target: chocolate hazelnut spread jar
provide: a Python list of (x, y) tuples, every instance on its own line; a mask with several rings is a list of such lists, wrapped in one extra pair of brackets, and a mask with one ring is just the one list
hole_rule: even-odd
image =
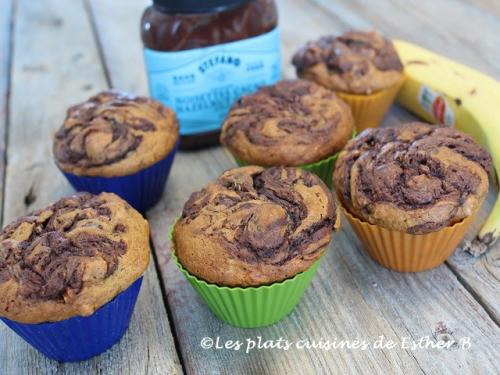
[(176, 111), (180, 124), (181, 148), (188, 149), (217, 144), (222, 122), (230, 107), (240, 96), (256, 91), (260, 86), (273, 84), (281, 78), (280, 47), (276, 5), (272, 0), (155, 0), (152, 5), (145, 9), (141, 23), (141, 32), (144, 45), (145, 64), (147, 71), (151, 96)]

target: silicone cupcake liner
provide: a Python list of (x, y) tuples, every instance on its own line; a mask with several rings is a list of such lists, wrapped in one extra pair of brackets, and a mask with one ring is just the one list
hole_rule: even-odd
[(157, 203), (161, 198), (175, 155), (178, 145), (176, 145), (172, 151), (162, 160), (152, 165), (133, 174), (124, 176), (110, 177), (79, 176), (74, 174), (62, 172), (76, 191), (86, 191), (95, 194), (103, 192), (111, 192), (117, 194), (139, 211), (143, 213)]
[(358, 133), (367, 128), (373, 128), (378, 126), (382, 121), (387, 111), (394, 101), (400, 89), (404, 82), (404, 77), (396, 84), (388, 88), (369, 95), (360, 95), (337, 92), (335, 94), (350, 106), (354, 118), (356, 129)]
[(118, 342), (127, 330), (142, 282), (142, 276), (132, 285), (109, 302), (98, 309), (92, 315), (85, 317), (74, 317), (57, 322), (34, 324), (19, 323), (2, 317), (2, 321), (36, 349), (48, 357), (61, 362), (68, 362), (85, 360), (102, 353)]
[[(233, 326), (244, 328), (255, 328), (273, 324), (281, 320), (293, 310), (309, 285), (319, 266), (321, 259), (312, 264), (307, 270), (294, 276), (290, 279), (264, 286), (243, 288), (239, 287), (226, 287), (208, 283), (189, 273), (180, 263), (172, 248), (172, 255), (179, 269), (214, 314), (221, 320)], [(172, 239), (173, 225), (170, 229), (170, 238)]]
[[(332, 176), (336, 161), (339, 153), (335, 153), (335, 154), (327, 158), (315, 163), (312, 163), (299, 166), (298, 167), (313, 173), (319, 176), (326, 185), (330, 188), (332, 187)], [(233, 155), (236, 162), (239, 166), (245, 166), (250, 165), (244, 161)]]
[(364, 245), (370, 256), (382, 266), (389, 269), (401, 272), (416, 272), (425, 271), (440, 266), (453, 252), (464, 237), (475, 215), (468, 217), (453, 225), (444, 228), (438, 231), (425, 234), (412, 234), (388, 229), (362, 221), (355, 217), (342, 207), (344, 213), (358, 237)]
[[(313, 173), (320, 177), (325, 184), (330, 188), (332, 188), (333, 184), (332, 178), (335, 167), (336, 161), (340, 152), (338, 152), (327, 158), (314, 163), (311, 163), (298, 166), (298, 167)], [(234, 155), (233, 156), (238, 166), (245, 166), (252, 164), (248, 163)], [(351, 139), (356, 138), (357, 131), (353, 130)]]

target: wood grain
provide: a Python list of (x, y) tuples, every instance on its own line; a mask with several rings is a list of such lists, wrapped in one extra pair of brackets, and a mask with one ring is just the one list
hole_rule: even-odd
[[(462, 248), (457, 249), (451, 258), (448, 259), (447, 264), (451, 268), (458, 278), (483, 306), (487, 311), (495, 322), (500, 326), (500, 244), (497, 243), (484, 254), (478, 257), (472, 256)], [(477, 219), (467, 234), (466, 239), (471, 240), (475, 235), (486, 218), (497, 197), (498, 189), (492, 186), (485, 203), (480, 212)]]
[[(109, 73), (111, 84), (117, 89), (130, 91), (140, 95), (148, 95), (148, 88), (145, 69), (142, 68), (143, 64), (142, 50), (138, 52), (137, 48), (130, 48), (130, 46), (137, 46), (140, 42), (140, 18), (143, 11), (150, 2), (147, 0), (121, 0), (119, 6), (109, 1), (91, 0), (87, 0), (94, 19), (106, 66)], [(126, 76), (126, 81), (120, 78)]]
[[(496, 345), (500, 338), (500, 331), (485, 311), (461, 284), (446, 265), (433, 271), (419, 274), (400, 274), (383, 269), (369, 258), (347, 224), (342, 232), (336, 235), (315, 280), (296, 310), (282, 322), (267, 328), (248, 330), (233, 328), (216, 319), (184, 279), (170, 258), (167, 235), (169, 226), (192, 191), (197, 190), (224, 170), (235, 165), (230, 155), (220, 147), (197, 152), (179, 152), (162, 200), (148, 215), (152, 226), (153, 239), (185, 368), (189, 374), (372, 373), (436, 374), (448, 372), (463, 373), (499, 373), (500, 367), (496, 354)], [(433, 337), (442, 322), (456, 339), (470, 337), (474, 346), (469, 350), (382, 350), (370, 349), (366, 351), (340, 350), (325, 352), (320, 350), (302, 351), (259, 350), (246, 354), (240, 351), (201, 349), (200, 340), (204, 337), (239, 340), (261, 336), (265, 339), (286, 338), (290, 340), (365, 339), (373, 341), (380, 335), (398, 342), (404, 337), (416, 339), (427, 336)], [(321, 7), (304, 1), (279, 1), (286, 77), (293, 77), (293, 70), (288, 63), (293, 52), (298, 45), (323, 33), (338, 31), (354, 23), (361, 28), (368, 24), (362, 12), (338, 19)], [(141, 53), (141, 45), (135, 27), (138, 16), (121, 20), (122, 27), (118, 29), (105, 15), (113, 10), (112, 0), (96, 0), (91, 2), (106, 59), (130, 62), (125, 69), (108, 62), (112, 84), (117, 87), (145, 87), (144, 83), (136, 82), (138, 74), (131, 75), (126, 71), (143, 69), (143, 61), (137, 58)], [(394, 107), (384, 124), (393, 124), (412, 118), (402, 109)], [(119, 40), (128, 40), (127, 49), (120, 47)]]
[[(499, 246), (476, 260), (460, 251), (444, 266), (430, 272), (409, 275), (384, 270), (370, 259), (347, 224), (335, 237), (315, 280), (296, 310), (282, 322), (271, 327), (254, 330), (235, 329), (217, 320), (192, 290), (170, 259), (167, 229), (189, 195), (226, 169), (235, 165), (230, 155), (220, 147), (194, 153), (179, 153), (162, 201), (148, 215), (152, 225), (153, 239), (185, 369), (189, 374), (338, 373), (402, 373), (406, 374), (475, 373), (500, 373), (497, 350), (500, 339), (498, 324)], [(106, 86), (106, 79), (82, 3), (47, 1), (43, 5), (25, 1), (20, 2), (17, 17), (11, 109), (9, 143), (9, 165), (7, 173), (5, 218), (9, 219), (71, 191), (51, 162), (50, 142), (42, 142), (61, 122), (67, 106)], [(387, 34), (412, 40), (498, 77), (498, 48), (493, 37), (479, 39), (479, 35), (498, 35), (498, 24), (486, 10), (491, 8), (486, 0), (432, 2), (428, 0), (412, 4), (411, 15), (405, 3), (385, 0), (376, 3), (361, 1), (282, 1), (280, 7), (285, 75), (293, 78), (293, 69), (288, 63), (297, 45), (325, 33), (334, 33), (350, 28), (377, 28)], [(0, 373), (176, 373), (181, 371), (172, 340), (154, 269), (149, 269), (129, 332), (119, 345), (96, 359), (79, 364), (61, 365), (45, 359), (4, 327), (0, 327)], [(89, 0), (88, 7), (93, 15), (97, 36), (112, 86), (143, 94), (147, 92), (138, 28), (140, 14), (146, 1), (123, 0), (118, 7), (113, 0)], [(438, 328), (444, 324), (455, 339), (470, 337), (473, 346), (468, 350), (395, 349), (391, 350), (288, 350), (260, 350), (246, 354), (241, 351), (203, 350), (199, 341), (204, 337), (239, 340), (261, 336), (265, 339), (316, 340), (366, 339), (372, 342), (380, 335), (398, 342), (404, 337), (415, 339), (427, 336), (433, 339)], [(396, 105), (384, 121), (385, 126), (413, 118)], [(482, 212), (483, 217), (491, 205), (492, 193)]]
[[(410, 17), (408, 2), (380, 1), (367, 5), (359, 0), (339, 3), (326, 0), (310, 0), (310, 2), (341, 22), (331, 29), (330, 33), (355, 27), (368, 28), (376, 28), (393, 38), (403, 38), (424, 46), (496, 77), (500, 79), (500, 44), (494, 35), (500, 35), (500, 19), (494, 15), (484, 11), (485, 6), (492, 10), (496, 7), (483, 2), (483, 9), (479, 8), (475, 2), (446, 0), (442, 1), (422, 1), (418, 3), (412, 3)], [(447, 263), (458, 278), (476, 297), (496, 322), (500, 325), (500, 243), (496, 243), (485, 255), (475, 258), (459, 248)], [(488, 201), (483, 207), (478, 219), (469, 234), (470, 239), (477, 231), (492, 206), (499, 189), (493, 188), (489, 196)], [(400, 20), (405, 20), (402, 28)], [(447, 15), (444, 17), (437, 17), (437, 15)], [(436, 22), (429, 21), (436, 18)]]
[(500, 23), (500, 3), (496, 0), (467, 0), (467, 2), (475, 6), (483, 11), (487, 14), (496, 16)]
[(6, 147), (5, 143), (7, 124), (9, 88), (9, 79), (11, 56), (11, 18), (13, 14), (13, 4), (12, 0), (0, 0), (0, 87), (0, 226), (2, 225), (3, 201), (5, 166)]
[[(72, 193), (71, 189), (55, 166), (52, 157), (51, 148), (53, 132), (63, 121), (67, 107), (106, 87), (106, 83), (88, 19), (81, 1), (62, 2), (55, 0), (37, 2), (23, 0), (18, 2), (15, 22), (12, 79), (10, 103), (8, 165), (6, 173), (4, 218), (6, 222), (30, 210), (41, 207), (60, 197)], [(51, 373), (112, 373), (121, 374), (154, 373), (173, 374), (182, 372), (175, 348), (155, 269), (153, 263), (146, 273), (143, 285), (130, 327), (123, 339), (109, 351), (91, 360), (75, 364), (62, 364), (49, 360), (37, 352), (2, 324), (0, 328), (0, 374)]]
[(444, 0), (437, 1), (431, 0), (424, 0), (412, 2), (391, 0), (380, 0), (375, 2), (364, 0), (352, 0), (347, 2), (327, 0), (309, 0), (310, 5), (316, 5), (322, 12), (326, 12), (333, 21), (327, 32), (345, 31), (352, 28), (377, 29), (391, 38), (399, 38), (413, 42), (500, 79), (500, 49), (497, 36), (500, 32), (500, 23), (498, 17), (472, 4), (468, 1)]

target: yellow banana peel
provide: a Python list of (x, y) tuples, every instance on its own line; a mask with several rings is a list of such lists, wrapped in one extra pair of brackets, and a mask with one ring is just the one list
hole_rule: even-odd
[[(441, 123), (447, 126), (455, 127), (471, 135), (491, 153), (496, 175), (495, 179), (497, 184), (500, 173), (500, 84), (497, 80), (421, 47), (405, 41), (395, 40), (394, 44), (404, 65), (406, 80), (398, 95), (398, 102), (418, 116), (432, 123)], [(500, 197), (498, 197), (495, 205), (474, 240), (466, 245), (466, 250), (475, 255), (481, 254), (500, 237)]]

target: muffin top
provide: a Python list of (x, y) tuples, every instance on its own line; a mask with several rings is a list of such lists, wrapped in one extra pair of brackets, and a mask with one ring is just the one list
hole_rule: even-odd
[(47, 207), (20, 218), (6, 226), (0, 233), (0, 316), (23, 323), (36, 323), (62, 320), (75, 316), (88, 316), (128, 287), (142, 275), (149, 263), (149, 228), (146, 220), (118, 196), (110, 193), (95, 195), (82, 193), (59, 200)]
[(338, 214), (331, 194), (325, 184), (314, 174), (295, 168), (275, 167), (268, 169), (254, 166), (226, 170), (219, 178), (191, 196), (184, 206), (181, 218), (175, 224), (173, 235), (175, 253), (183, 266), (192, 274), (210, 283), (226, 286), (258, 286), (284, 280), (308, 269), (311, 264), (321, 257), (331, 238), (332, 231), (338, 227)]
[(105, 177), (129, 175), (150, 166), (164, 158), (176, 145), (178, 140), (178, 123), (174, 112), (157, 101), (147, 98), (114, 91), (106, 91), (94, 96), (87, 101), (69, 108), (63, 125), (55, 134), (53, 149), (57, 165), (65, 172), (85, 176), (100, 176)]
[(317, 40), (309, 42), (295, 53), (292, 60), (299, 76), (313, 81), (333, 90), (353, 94), (370, 94), (394, 85), (402, 78), (403, 66), (392, 43), (376, 32), (351, 31), (337, 37), (331, 36), (324, 36)]
[(391, 229), (416, 234), (432, 232), (453, 224), (473, 214), (480, 206), (488, 190), (488, 174), (491, 169), (491, 156), (469, 136), (455, 129), (415, 122), (394, 128), (368, 129), (349, 142), (337, 161), (334, 176), (334, 181), (339, 199), (350, 213), (365, 221)]
[(265, 166), (296, 166), (319, 161), (334, 154), (341, 149), (352, 136), (353, 120), (349, 107), (329, 90), (306, 80), (280, 81), (274, 85), (261, 88), (256, 93), (242, 97), (234, 104), (222, 126), (221, 141), (233, 154), (247, 163)]

